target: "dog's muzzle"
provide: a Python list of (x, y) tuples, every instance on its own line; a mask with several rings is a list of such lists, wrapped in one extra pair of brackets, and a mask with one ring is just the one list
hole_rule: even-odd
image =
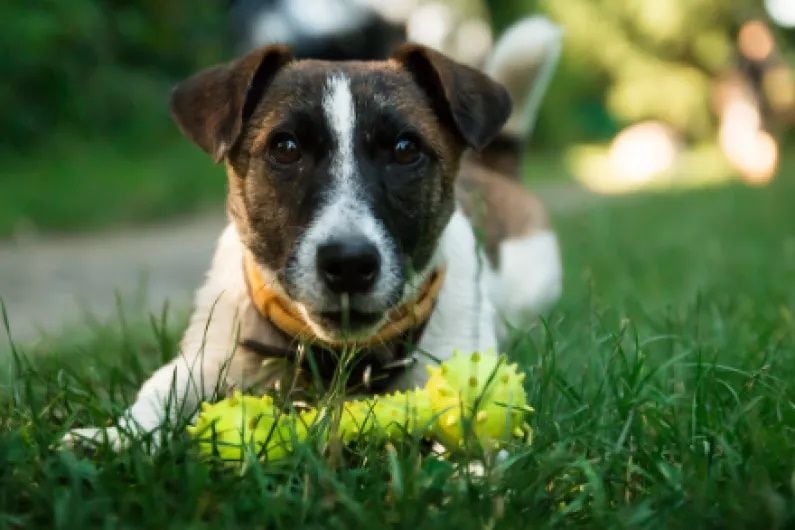
[(316, 261), (318, 275), (332, 293), (353, 295), (367, 293), (373, 288), (380, 272), (381, 264), (381, 256), (376, 246), (364, 237), (353, 237), (344, 239), (335, 239), (320, 245), (317, 250)]
[(387, 310), (384, 324), (366, 337), (349, 336), (332, 339), (318, 336), (294, 302), (267, 284), (259, 270), (253, 254), (247, 251), (244, 258), (243, 268), (248, 290), (253, 304), (262, 317), (268, 320), (278, 329), (290, 337), (337, 348), (342, 346), (363, 347), (386, 342), (402, 335), (408, 331), (423, 326), (430, 316), (446, 276), (444, 268), (434, 269), (417, 291), (417, 295), (403, 304), (391, 308)]

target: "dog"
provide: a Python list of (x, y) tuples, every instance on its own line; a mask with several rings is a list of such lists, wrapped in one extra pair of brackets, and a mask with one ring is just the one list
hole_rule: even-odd
[[(424, 384), (427, 364), (448, 358), (455, 351), (497, 351), (501, 324), (535, 316), (556, 301), (561, 291), (561, 266), (558, 244), (541, 203), (519, 183), (519, 159), (525, 139), (506, 126), (528, 112), (521, 104), (512, 110), (510, 90), (480, 70), (462, 65), (427, 47), (408, 42), (383, 61), (295, 60), (285, 45), (263, 46), (229, 63), (207, 68), (175, 87), (171, 99), (172, 115), (184, 135), (225, 167), (228, 178), (227, 210), (230, 222), (221, 235), (205, 283), (197, 292), (194, 310), (175, 359), (155, 372), (143, 385), (135, 401), (114, 427), (73, 429), (64, 436), (66, 445), (103, 440), (120, 450), (132, 436), (151, 433), (183, 412), (194, 413), (201, 401), (234, 389), (302, 392), (335, 376), (342, 358), (349, 358), (348, 387), (351, 393), (374, 393)], [(528, 54), (527, 32), (520, 29), (497, 43), (490, 70), (498, 73)]]

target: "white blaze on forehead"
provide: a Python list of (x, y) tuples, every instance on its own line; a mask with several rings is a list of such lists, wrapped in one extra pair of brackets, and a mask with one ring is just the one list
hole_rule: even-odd
[(323, 109), (336, 144), (336, 149), (333, 160), (333, 170), (337, 179), (347, 184), (351, 184), (350, 180), (354, 178), (354, 166), (353, 139), (355, 120), (354, 104), (349, 79), (342, 74), (338, 73), (333, 75), (328, 79), (323, 101)]
[[(356, 121), (355, 106), (349, 78), (339, 71), (327, 77), (322, 102), (323, 115), (332, 137), (333, 150), (329, 153), (331, 178), (314, 218), (299, 241), (294, 261), (288, 272), (297, 299), (317, 310), (334, 311), (339, 310), (339, 297), (330, 295), (318, 273), (316, 264), (317, 248), (333, 240), (349, 237), (364, 237), (377, 248), (381, 259), (381, 266), (376, 283), (370, 293), (356, 295), (350, 300), (358, 311), (379, 312), (386, 309), (396, 290), (400, 288), (401, 276), (400, 263), (395, 246), (380, 220), (376, 218), (367, 202), (364, 191), (358, 177), (354, 146), (354, 137)], [(324, 336), (322, 330), (314, 329), (320, 336)]]

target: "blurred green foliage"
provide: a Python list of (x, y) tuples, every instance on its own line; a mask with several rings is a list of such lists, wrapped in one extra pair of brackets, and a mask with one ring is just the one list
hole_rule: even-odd
[(645, 119), (661, 120), (673, 126), (691, 140), (702, 140), (714, 135), (716, 124), (711, 103), (711, 81), (734, 60), (734, 39), (739, 25), (745, 20), (766, 17), (759, 0), (635, 0), (522, 0), (511, 2), (490, 0), (498, 30), (523, 13), (544, 12), (564, 27), (565, 35), (563, 59), (542, 109), (535, 140), (542, 145), (564, 146), (574, 141), (607, 140), (623, 125)]
[[(96, 225), (182, 212), (222, 196), (223, 180), (202, 181), (198, 174), (215, 172), (208, 160), (181, 138), (168, 116), (167, 97), (173, 83), (202, 67), (229, 57), (228, 1), (193, 2), (189, 0), (8, 0), (0, 3), (0, 48), (5, 52), (0, 59), (0, 129), (4, 134), (0, 150), (4, 169), (0, 171), (0, 237), (16, 232), (18, 226), (50, 229)], [(565, 28), (564, 55), (542, 108), (531, 149), (551, 153), (578, 142), (610, 139), (623, 125), (642, 119), (658, 119), (672, 124), (690, 139), (699, 140), (714, 134), (715, 122), (710, 103), (710, 82), (732, 58), (735, 32), (742, 21), (765, 15), (759, 0), (487, 0), (496, 33), (527, 14), (546, 13)], [(195, 189), (187, 192), (182, 178), (197, 183)]]
[(515, 0), (511, 1), (499, 0), (484, 0), (491, 17), (492, 25), (496, 34), (498, 34), (516, 20), (530, 13), (536, 13), (538, 10), (538, 0)]
[[(0, 46), (8, 51), (0, 62), (0, 73), (4, 81), (0, 88), (0, 127), (4, 131), (5, 147), (13, 150), (38, 145), (56, 129), (71, 129), (86, 135), (110, 132), (145, 138), (167, 127), (165, 98), (172, 83), (198, 68), (227, 57), (227, 4), (219, 0), (206, 2), (141, 0), (9, 0), (0, 4), (0, 17), (4, 22)], [(734, 36), (740, 21), (765, 15), (759, 0), (636, 0), (486, 0), (497, 33), (527, 13), (545, 12), (565, 28), (564, 57), (543, 110), (536, 138), (540, 145), (562, 146), (574, 141), (610, 138), (621, 124), (649, 118), (665, 120), (695, 140), (711, 135), (715, 125), (709, 102), (710, 80), (731, 60)]]
[(3, 21), (3, 29), (0, 33), (0, 49), (4, 50), (0, 65), (0, 109), (0, 127), (3, 131), (5, 149), (16, 150), (34, 148), (50, 138), (54, 131), (66, 129), (84, 135), (110, 132), (146, 138), (171, 126), (165, 119), (167, 90), (176, 80), (197, 68), (223, 58), (226, 38), (226, 18), (220, 1), (196, 2), (189, 0), (68, 0), (7, 0), (0, 4), (0, 17)]
[(26, 234), (32, 231), (62, 232), (80, 229), (97, 229), (127, 223), (145, 222), (200, 211), (209, 206), (217, 208), (224, 195), (226, 181), (223, 168), (212, 164), (209, 158), (192, 144), (180, 137), (175, 129), (168, 134), (160, 134), (156, 146), (153, 138), (120, 140), (119, 136), (85, 139), (74, 136), (61, 135), (47, 142), (42, 154), (19, 153), (4, 156), (0, 185), (0, 238)]

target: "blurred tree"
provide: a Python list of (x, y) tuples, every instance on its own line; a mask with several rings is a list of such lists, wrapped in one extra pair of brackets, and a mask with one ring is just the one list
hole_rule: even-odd
[[(733, 58), (734, 40), (739, 23), (755, 16), (765, 16), (758, 0), (636, 0), (632, 2), (621, 0), (542, 0), (539, 7), (564, 26), (565, 34), (564, 58), (559, 74), (554, 82), (539, 125), (539, 135), (557, 144), (576, 139), (605, 139), (617, 130), (618, 125), (646, 119), (658, 119), (673, 126), (691, 140), (702, 140), (714, 134), (716, 124), (711, 105), (711, 82)], [(525, 9), (535, 5), (535, 1), (524, 1)]]
[[(56, 130), (71, 129), (81, 133), (129, 132), (140, 137), (155, 134), (165, 125), (167, 87), (183, 75), (227, 56), (227, 2), (213, 0), (209, 2), (141, 0), (10, 0), (0, 3), (0, 16), (4, 22), (0, 45), (6, 52), (0, 62), (0, 105), (3, 109), (0, 119), (6, 149), (34, 148)], [(563, 58), (539, 118), (535, 144), (564, 145), (574, 141), (608, 139), (625, 123), (656, 118), (672, 125), (691, 139), (700, 140), (714, 133), (715, 123), (710, 104), (711, 81), (731, 59), (737, 27), (741, 21), (765, 15), (759, 0), (530, 0), (486, 0), (497, 33), (522, 16), (544, 11), (564, 27), (566, 40)]]
[(485, 3), (488, 7), (495, 33), (498, 34), (518, 19), (530, 13), (538, 13), (538, 0), (522, 0), (516, 1), (494, 0), (486, 0)]
[(175, 80), (195, 69), (219, 59), (224, 55), (226, 18), (221, 2), (193, 2), (189, 0), (171, 0), (167, 2), (152, 0), (71, 0), (65, 3), (54, 0), (10, 0), (0, 4), (0, 18), (5, 22), (0, 36), (0, 49), (6, 50), (0, 62), (0, 105), (3, 109), (0, 119), (6, 149), (33, 148), (56, 130), (69, 129), (84, 133), (113, 131), (159, 117), (165, 112), (168, 86)]

